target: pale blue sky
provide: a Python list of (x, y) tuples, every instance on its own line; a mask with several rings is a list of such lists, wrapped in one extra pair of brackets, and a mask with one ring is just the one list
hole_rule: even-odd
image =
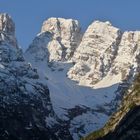
[(84, 31), (90, 23), (95, 20), (100, 20), (104, 21), (109, 20), (114, 26), (118, 27), (124, 31), (125, 30), (140, 30), (140, 0), (0, 0), (0, 13), (5, 12), (10, 14), (13, 18), (15, 22), (16, 26), (16, 33), (19, 43), (22, 47), (22, 48), (26, 49), (31, 42), (32, 40), (40, 30), (43, 21), (47, 18), (52, 17), (56, 17), (73, 18), (79, 20)]

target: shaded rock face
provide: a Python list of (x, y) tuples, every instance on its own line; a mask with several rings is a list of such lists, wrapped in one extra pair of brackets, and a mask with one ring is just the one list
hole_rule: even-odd
[(137, 32), (124, 32), (120, 43), (118, 47), (119, 47), (119, 49), (117, 53), (116, 59), (114, 61), (112, 65), (112, 67), (110, 71), (115, 74), (121, 73), (122, 80), (126, 79), (127, 77), (127, 76), (135, 74), (138, 72), (139, 72), (139, 63), (140, 65), (138, 57), (140, 54), (140, 32), (136, 31)]
[(15, 36), (15, 25), (11, 18), (8, 14), (0, 14), (0, 42), (6, 41), (8, 43), (15, 47), (19, 47), (17, 45), (17, 42)]
[(14, 36), (14, 24), (10, 17), (6, 14), (0, 14), (0, 20), (1, 20), (0, 24), (1, 32), (0, 34), (6, 36), (0, 42), (0, 139), (5, 140), (30, 140), (32, 139), (37, 140), (52, 139), (56, 140), (60, 139), (64, 140), (68, 139), (68, 140), (72, 139), (68, 130), (65, 123), (58, 118), (53, 109), (51, 102), (48, 88), (46, 83), (41, 81), (38, 74), (36, 69), (32, 68), (31, 64), (27, 63), (24, 59), (21, 49), (14, 44), (14, 43), (6, 37), (10, 37), (10, 39), (16, 38)]
[[(46, 50), (48, 53), (48, 57), (49, 61), (60, 61), (70, 60), (72, 57), (81, 40), (81, 31), (80, 26), (77, 20), (70, 19), (56, 18), (51, 18), (47, 20), (43, 23), (43, 25), (41, 31), (30, 46), (30, 51), (34, 51), (35, 42), (38, 41), (40, 44), (40, 49)], [(42, 54), (37, 54), (40, 55)]]
[(105, 136), (101, 138), (96, 139), (99, 140), (111, 140), (109, 139), (118, 140), (139, 140), (140, 138), (140, 106), (137, 106), (135, 107), (127, 113), (125, 117), (123, 118), (119, 124), (115, 129), (114, 131), (109, 133)]
[(82, 139), (85, 140), (112, 140), (110, 139), (115, 140), (139, 140), (140, 138), (140, 106), (136, 106), (128, 112), (121, 120), (114, 130), (111, 133), (111, 131), (105, 135), (101, 136), (102, 137), (98, 136), (99, 131), (98, 134), (96, 131), (96, 137), (98, 138), (95, 138), (95, 134), (93, 132), (94, 136), (92, 138), (92, 135), (87, 137), (88, 138)]

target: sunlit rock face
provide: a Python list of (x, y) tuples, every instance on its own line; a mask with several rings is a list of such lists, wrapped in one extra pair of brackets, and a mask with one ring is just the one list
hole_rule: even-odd
[(125, 32), (123, 33), (121, 41), (118, 47), (119, 48), (117, 54), (116, 58), (113, 63), (112, 65), (111, 72), (109, 73), (115, 74), (113, 75), (120, 73), (121, 73), (121, 77), (123, 81), (124, 80), (128, 77), (134, 75), (138, 72), (140, 71), (139, 67), (140, 63), (139, 57), (140, 55), (140, 32), (138, 31), (134, 31), (136, 32), (129, 31), (131, 32)]
[[(81, 29), (78, 21), (76, 20), (71, 19), (55, 18), (49, 18), (48, 20), (44, 21), (41, 31), (30, 46), (30, 49), (27, 49), (32, 52), (37, 47), (33, 47), (37, 44), (34, 42), (38, 42), (40, 49), (45, 50), (48, 52), (48, 57), (49, 61), (63, 61), (70, 60), (72, 57), (81, 40)], [(38, 53), (37, 56), (42, 55)]]
[(136, 73), (140, 71), (139, 67), (140, 61), (139, 63), (140, 47), (140, 32), (138, 31), (133, 32), (133, 31), (121, 33), (121, 31), (117, 28), (112, 26), (110, 22), (104, 22), (94, 21), (88, 28), (84, 35), (80, 44), (76, 50), (72, 59), (75, 64), (69, 71), (68, 73), (68, 77), (73, 80), (78, 81), (80, 85), (94, 86), (95, 84), (99, 82), (104, 78), (109, 77), (113, 77), (117, 74), (120, 80), (118, 81), (122, 81), (127, 79), (131, 79)]
[(84, 84), (88, 85), (92, 85), (96, 83), (102, 79), (107, 73), (110, 69), (113, 61), (115, 58), (117, 54), (118, 48), (118, 44), (120, 43), (121, 35), (122, 35), (119, 29), (115, 27), (114, 27), (110, 24), (112, 23), (106, 22), (95, 21), (89, 26), (82, 39), (82, 41), (76, 51), (74, 55), (73, 60), (76, 64), (74, 66), (68, 73), (69, 78), (70, 78), (77, 81), (81, 84), (84, 85)]
[(9, 34), (14, 35), (15, 33), (15, 27), (14, 23), (9, 15), (5, 13), (6, 14), (0, 14), (0, 31), (5, 32), (7, 34)]

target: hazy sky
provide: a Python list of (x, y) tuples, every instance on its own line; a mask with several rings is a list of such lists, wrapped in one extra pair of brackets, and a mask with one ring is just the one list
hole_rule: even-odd
[(13, 18), (16, 25), (16, 33), (19, 43), (22, 47), (22, 48), (26, 49), (31, 42), (32, 40), (40, 30), (43, 21), (48, 18), (51, 17), (56, 17), (73, 18), (79, 20), (84, 31), (90, 23), (95, 20), (100, 20), (105, 21), (109, 20), (114, 26), (118, 27), (124, 31), (125, 30), (140, 30), (140, 0), (0, 0), (0, 13), (5, 12), (10, 14)]

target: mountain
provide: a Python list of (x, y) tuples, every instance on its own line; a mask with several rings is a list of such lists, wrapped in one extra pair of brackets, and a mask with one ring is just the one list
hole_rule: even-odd
[(111, 140), (109, 139), (118, 140), (130, 140), (134, 139), (135, 140), (139, 140), (140, 138), (140, 92), (140, 75), (138, 75), (135, 81), (129, 90), (129, 92), (125, 95), (119, 108), (117, 112), (112, 115), (112, 116), (104, 127), (101, 129), (92, 133), (85, 138), (82, 139), (87, 140)]
[(114, 59), (115, 59), (118, 50), (118, 46), (121, 40), (121, 35), (122, 37), (121, 31), (117, 28), (110, 25), (112, 24), (108, 22), (104, 22), (96, 21), (89, 26), (84, 35), (82, 39), (82, 41), (76, 50), (75, 54), (74, 55), (73, 60), (76, 64), (72, 67), (68, 73), (69, 78), (70, 78), (79, 82), (80, 85), (84, 85), (91, 86), (91, 87), (96, 83), (98, 82), (105, 77), (110, 69)]
[(42, 82), (38, 74), (37, 69), (32, 68), (31, 64), (26, 62), (23, 56), (22, 50), (18, 46), (15, 35), (15, 27), (14, 23), (11, 18), (8, 14), (0, 14), (0, 140), (31, 140), (57, 139), (62, 139), (64, 140), (69, 139), (71, 140), (72, 138), (70, 135), (69, 131), (66, 126), (65, 122), (64, 122), (58, 118), (53, 109), (51, 101), (48, 87), (46, 83)]
[(108, 22), (94, 21), (87, 29), (84, 34), (80, 31), (81, 27), (77, 20), (58, 18), (50, 18), (43, 22), (41, 31), (35, 38), (27, 50), (24, 55), (27, 61), (31, 63), (36, 68), (42, 81), (46, 81), (50, 92), (50, 96), (54, 110), (58, 117), (67, 122), (67, 126), (74, 140), (78, 139), (85, 136), (89, 133), (103, 127), (110, 116), (118, 107), (123, 96), (134, 80), (136, 75), (139, 71), (139, 57), (140, 51), (139, 42), (140, 32), (122, 32), (117, 28), (113, 26)]
[[(139, 120), (137, 116), (139, 116), (139, 80), (133, 81), (139, 78), (138, 74), (140, 71), (140, 32), (136, 31), (122, 32), (119, 28), (112, 26), (110, 22), (94, 21), (83, 34), (79, 21), (73, 19), (55, 18), (50, 18), (44, 21), (40, 31), (34, 39), (24, 54), (19, 46), (15, 34), (15, 26), (13, 21), (8, 14), (0, 14), (0, 127), (0, 139), (5, 140), (45, 140), (78, 140), (86, 136), (86, 139), (91, 138), (92, 139), (98, 132), (102, 134), (100, 138), (110, 139), (112, 136), (114, 139), (126, 137), (130, 137), (130, 133), (139, 138), (137, 128), (139, 128)], [(117, 109), (118, 111), (111, 120), (109, 118)], [(95, 134), (88, 136), (87, 135), (95, 130), (95, 133)], [(122, 101), (121, 110), (118, 109), (121, 102)], [(137, 93), (134, 92), (137, 87)], [(110, 122), (105, 125), (106, 121)], [(126, 135), (122, 134), (127, 131)]]

